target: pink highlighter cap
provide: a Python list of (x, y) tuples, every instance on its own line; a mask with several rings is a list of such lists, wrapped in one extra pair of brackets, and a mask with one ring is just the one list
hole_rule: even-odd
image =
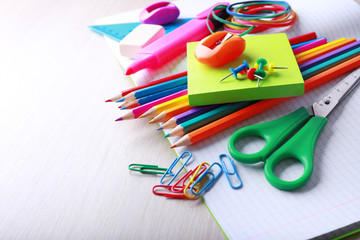
[(150, 5), (141, 11), (140, 16), (140, 21), (145, 24), (154, 24), (161, 25), (169, 23), (177, 19), (180, 13), (180, 12), (176, 5), (172, 3), (163, 1), (165, 2), (158, 2)]

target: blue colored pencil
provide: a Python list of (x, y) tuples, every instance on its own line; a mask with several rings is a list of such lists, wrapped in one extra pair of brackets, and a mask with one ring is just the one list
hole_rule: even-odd
[(134, 91), (130, 93), (124, 97), (116, 101), (119, 102), (126, 101), (128, 102), (137, 99), (156, 93), (172, 88), (187, 84), (187, 76), (185, 76), (180, 78), (162, 83), (152, 86), (135, 91)]
[(153, 101), (158, 99), (172, 94), (183, 90), (186, 89), (187, 89), (187, 84), (185, 84), (180, 86), (166, 90), (153, 94), (137, 99), (126, 104), (120, 109), (131, 109), (142, 105)]

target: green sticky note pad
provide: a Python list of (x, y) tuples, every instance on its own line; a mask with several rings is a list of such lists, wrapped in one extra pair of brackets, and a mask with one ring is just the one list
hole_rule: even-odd
[[(197, 106), (233, 102), (274, 98), (297, 96), (304, 94), (304, 81), (287, 37), (285, 33), (250, 36), (244, 37), (246, 44), (245, 52), (239, 57), (233, 61), (223, 66), (216, 68), (198, 62), (195, 57), (194, 52), (198, 42), (187, 43), (188, 92), (189, 102), (190, 106)], [(274, 73), (271, 75), (266, 71), (266, 76), (264, 80), (260, 80), (259, 87), (257, 87), (257, 80), (249, 80), (246, 75), (238, 74), (238, 80), (232, 75), (221, 82), (218, 81), (230, 73), (229, 68), (236, 68), (240, 65), (242, 65), (244, 60), (249, 64), (250, 68), (254, 67), (255, 63), (259, 58), (263, 58), (267, 60), (268, 64), (274, 63), (275, 67), (287, 67), (287, 69), (274, 69)]]

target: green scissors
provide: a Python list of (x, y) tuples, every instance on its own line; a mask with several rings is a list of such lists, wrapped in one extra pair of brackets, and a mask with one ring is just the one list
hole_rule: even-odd
[[(319, 100), (312, 105), (314, 116), (310, 116), (307, 110), (303, 107), (281, 118), (269, 122), (245, 127), (235, 132), (231, 137), (228, 144), (228, 149), (232, 157), (237, 161), (248, 164), (253, 164), (261, 161), (265, 162), (264, 169), (265, 176), (269, 183), (275, 187), (282, 190), (294, 190), (304, 185), (309, 179), (313, 170), (313, 154), (317, 139), (320, 133), (327, 122), (326, 116), (351, 92), (359, 82), (360, 78), (360, 69), (357, 69), (344, 79), (324, 97)], [(304, 168), (304, 173), (298, 179), (291, 181), (286, 181), (279, 178), (274, 174), (274, 168), (279, 162), (289, 158), (300, 160)], [(259, 152), (251, 154), (246, 154), (239, 152), (235, 146), (236, 142), (243, 138), (249, 136), (255, 136), (263, 138), (266, 142), (265, 145)], [(283, 144), (283, 142), (291, 136), (295, 132), (297, 133)], [(299, 131), (296, 130), (303, 126)]]

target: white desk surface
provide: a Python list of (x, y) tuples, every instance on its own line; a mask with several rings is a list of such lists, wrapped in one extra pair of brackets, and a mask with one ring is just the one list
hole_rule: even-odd
[(152, 194), (152, 186), (158, 183), (159, 177), (131, 173), (127, 168), (130, 163), (152, 163), (167, 167), (176, 156), (161, 132), (156, 131), (157, 125), (148, 125), (146, 120), (113, 122), (121, 113), (114, 104), (103, 102), (121, 90), (133, 87), (132, 81), (123, 75), (121, 69), (101, 36), (91, 31), (87, 26), (94, 24), (94, 19), (137, 8), (142, 8), (154, 2), (149, 0), (109, 0), (79, 0), (51, 1), (2, 0), (0, 6), (1, 31), (0, 46), (0, 184), (0, 239), (185, 239), (224, 239), (225, 237), (202, 201), (170, 200)]

